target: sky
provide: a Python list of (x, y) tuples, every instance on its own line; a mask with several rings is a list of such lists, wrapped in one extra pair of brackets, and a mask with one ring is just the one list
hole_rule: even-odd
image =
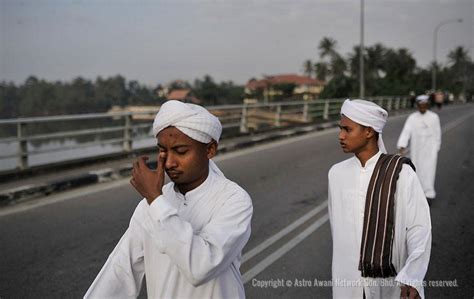
[[(179, 79), (191, 81), (209, 74), (218, 82), (231, 80), (242, 85), (251, 77), (288, 73), (302, 73), (305, 59), (318, 60), (318, 43), (325, 36), (337, 40), (337, 50), (345, 57), (360, 40), (360, 0), (174, 0), (170, 1), (116, 0), (0, 0), (0, 80), (22, 83), (30, 74), (51, 81), (69, 81), (79, 76), (93, 80), (99, 76), (107, 77), (119, 74), (130, 80), (153, 86)], [(379, 42), (391, 48), (408, 48), (420, 66), (425, 67), (433, 60), (433, 39), (435, 27), (444, 21), (462, 18), (462, 23), (450, 23), (441, 27), (438, 34), (438, 62), (447, 63), (446, 54), (455, 47), (461, 45), (469, 49), (470, 56), (474, 59), (474, 0), (365, 0), (365, 45), (372, 45)]]

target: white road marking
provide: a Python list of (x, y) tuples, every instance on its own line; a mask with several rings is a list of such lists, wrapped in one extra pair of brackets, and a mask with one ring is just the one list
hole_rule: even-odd
[(257, 246), (243, 255), (242, 259), (242, 263), (246, 262), (266, 249), (273, 244), (279, 240), (284, 237), (298, 227), (317, 214), (326, 208), (328, 204), (327, 199), (321, 204), (313, 209), (297, 220), (287, 226), (271, 237), (267, 239)]
[(330, 215), (325, 214), (311, 225), (295, 237), (268, 256), (245, 273), (243, 274), (243, 278), (244, 284), (248, 282), (257, 275), (263, 271), (281, 257), (292, 249), (328, 221)]
[(444, 134), (460, 125), (462, 123), (474, 115), (474, 111), (454, 121), (452, 121), (446, 124), (442, 129), (442, 133)]

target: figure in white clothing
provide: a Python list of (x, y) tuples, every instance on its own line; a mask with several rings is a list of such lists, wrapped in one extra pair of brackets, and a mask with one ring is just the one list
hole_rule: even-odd
[(388, 116), (386, 111), (374, 103), (361, 100), (346, 100), (341, 109), (339, 141), (344, 153), (354, 153), (353, 157), (334, 165), (330, 170), (328, 176), (328, 203), (333, 245), (332, 273), (334, 298), (424, 298), (423, 280), (428, 267), (431, 247), (431, 223), (428, 205), (413, 165), (409, 159), (398, 155), (387, 155), (383, 144), (382, 133)]
[[(146, 280), (148, 298), (244, 298), (245, 294), (239, 269), (241, 262), (241, 253), (250, 236), (250, 224), (253, 211), (251, 199), (247, 193), (235, 183), (227, 179), (211, 159), (215, 156), (222, 128), (218, 119), (202, 107), (177, 101), (170, 101), (162, 105), (153, 123), (153, 132), (157, 139), (159, 151), (156, 171), (148, 168), (145, 157), (140, 157), (133, 167), (131, 184), (144, 198), (138, 205), (131, 219), (129, 227), (115, 248), (85, 295), (86, 298), (135, 298), (139, 295), (144, 275)], [(172, 181), (164, 186), (164, 176), (165, 172)]]
[(429, 105), (429, 97), (425, 95), (417, 96), (417, 103), (418, 111), (411, 114), (406, 121), (398, 140), (397, 145), (402, 155), (406, 154), (406, 149), (410, 143), (410, 157), (416, 168), (417, 173), (430, 206), (436, 195), (434, 187), (438, 154), (441, 144), (441, 132), (440, 121), (438, 115), (428, 109)]

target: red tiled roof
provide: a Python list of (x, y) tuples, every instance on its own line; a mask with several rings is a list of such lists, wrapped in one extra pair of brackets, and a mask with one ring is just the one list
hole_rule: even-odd
[(168, 94), (167, 99), (170, 100), (185, 100), (188, 95), (190, 92), (190, 90), (186, 89), (182, 89), (178, 90), (173, 90)]
[(249, 81), (246, 85), (247, 88), (252, 89), (264, 88), (268, 86), (279, 84), (284, 84), (307, 85), (323, 85), (323, 82), (317, 79), (309, 78), (311, 77), (302, 76), (294, 74), (284, 74), (282, 75), (268, 76), (264, 79), (260, 80), (255, 80)]

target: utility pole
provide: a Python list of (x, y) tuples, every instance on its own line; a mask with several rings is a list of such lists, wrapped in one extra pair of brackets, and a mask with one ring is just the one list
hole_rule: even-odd
[(361, 10), (360, 21), (360, 54), (359, 52), (360, 57), (359, 66), (360, 70), (359, 71), (360, 87), (360, 91), (359, 95), (360, 99), (364, 98), (365, 89), (364, 80), (364, 0), (361, 0), (360, 5), (361, 7), (360, 12)]

